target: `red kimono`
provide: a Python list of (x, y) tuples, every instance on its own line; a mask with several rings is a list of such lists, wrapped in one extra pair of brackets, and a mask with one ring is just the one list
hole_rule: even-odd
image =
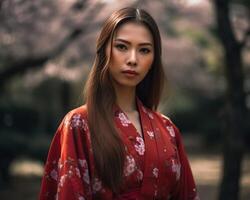
[(113, 194), (111, 190), (105, 187), (97, 176), (95, 171), (93, 154), (91, 146), (90, 135), (87, 122), (86, 106), (82, 106), (69, 112), (62, 121), (55, 135), (50, 148), (46, 165), (40, 193), (40, 200), (91, 200), (96, 199), (109, 200), (113, 199), (120, 200), (124, 199), (137, 200), (169, 200), (198, 200), (196, 189), (192, 174), (184, 149), (179, 131), (173, 123), (166, 117), (143, 106), (138, 99), (137, 104), (144, 138), (142, 138), (124, 112), (120, 108), (115, 109), (114, 116), (115, 123), (120, 133), (126, 149), (124, 172), (124, 183), (119, 196)]

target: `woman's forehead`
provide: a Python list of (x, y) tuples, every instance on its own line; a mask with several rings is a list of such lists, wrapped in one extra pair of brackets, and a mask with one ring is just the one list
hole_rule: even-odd
[(116, 40), (117, 38), (127, 40), (139, 40), (140, 42), (147, 43), (152, 43), (153, 41), (153, 37), (151, 32), (147, 27), (147, 26), (142, 23), (134, 22), (128, 22), (123, 24), (118, 27), (114, 34), (113, 40)]

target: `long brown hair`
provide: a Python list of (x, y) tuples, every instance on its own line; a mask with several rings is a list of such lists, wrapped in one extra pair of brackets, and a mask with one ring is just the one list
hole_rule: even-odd
[(118, 192), (122, 182), (123, 171), (125, 156), (125, 152), (123, 143), (113, 121), (114, 117), (113, 109), (116, 102), (116, 97), (109, 73), (108, 66), (110, 59), (105, 52), (109, 41), (112, 44), (114, 34), (118, 27), (122, 24), (133, 21), (144, 24), (149, 29), (153, 37), (154, 43), (154, 60), (150, 70), (146, 76), (138, 85), (136, 89), (136, 94), (145, 106), (153, 110), (156, 110), (160, 100), (164, 79), (164, 75), (161, 58), (161, 40), (158, 28), (154, 20), (145, 10), (133, 8), (124, 8), (114, 12), (105, 22), (97, 41), (97, 49), (94, 63), (87, 81), (85, 88), (85, 95), (87, 107), (89, 127), (90, 129), (92, 146), (93, 150), (95, 165), (97, 173), (103, 184), (113, 190), (114, 192)]

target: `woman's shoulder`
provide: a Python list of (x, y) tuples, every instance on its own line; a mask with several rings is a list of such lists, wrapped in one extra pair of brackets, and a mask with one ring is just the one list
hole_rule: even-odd
[(158, 123), (162, 124), (167, 131), (172, 137), (177, 139), (178, 141), (179, 139), (180, 132), (179, 129), (171, 119), (167, 115), (160, 113), (162, 112), (156, 111), (151, 111), (152, 115), (153, 114), (155, 121), (156, 119)]
[(61, 124), (62, 127), (67, 128), (73, 129), (76, 128), (87, 129), (88, 124), (87, 119), (87, 109), (86, 105), (82, 105), (82, 106), (75, 108), (69, 111), (64, 117)]
[(160, 116), (165, 123), (171, 124), (175, 125), (174, 124), (170, 117), (166, 115), (159, 112), (158, 111), (158, 115), (160, 115)]
[(170, 125), (174, 125), (173, 121), (170, 119), (170, 117), (158, 111), (151, 111), (158, 119), (163, 121), (164, 123), (165, 124)]
[(65, 116), (65, 118), (72, 118), (77, 116), (81, 118), (87, 118), (87, 108), (85, 103), (84, 105), (77, 107), (69, 111)]

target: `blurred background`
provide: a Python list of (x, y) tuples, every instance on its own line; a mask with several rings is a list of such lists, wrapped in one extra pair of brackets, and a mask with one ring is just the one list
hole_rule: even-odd
[(146, 9), (156, 20), (161, 31), (163, 48), (163, 60), (168, 83), (165, 88), (160, 107), (160, 111), (169, 116), (181, 130), (201, 199), (206, 200), (218, 199), (223, 200), (250, 200), (250, 125), (249, 121), (250, 95), (250, 0), (153, 0), (125, 0), (121, 1), (117, 0), (0, 0), (0, 199), (13, 199), (28, 200), (37, 199), (43, 168), (51, 140), (61, 120), (67, 112), (83, 103), (83, 87), (94, 59), (96, 39), (105, 18), (114, 10), (127, 6), (136, 6)]

